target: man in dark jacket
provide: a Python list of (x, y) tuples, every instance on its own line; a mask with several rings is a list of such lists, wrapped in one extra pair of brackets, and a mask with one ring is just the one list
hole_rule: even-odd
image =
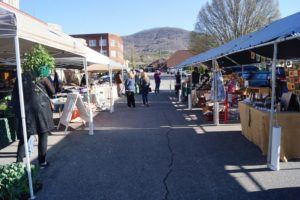
[(195, 67), (193, 72), (192, 73), (192, 81), (193, 87), (197, 86), (195, 85), (199, 83), (200, 72), (199, 74), (198, 69), (199, 68)]
[[(31, 135), (38, 134), (38, 159), (40, 167), (46, 167), (49, 163), (46, 162), (46, 155), (47, 149), (48, 135), (50, 131), (54, 129), (53, 116), (51, 108), (51, 104), (49, 96), (52, 96), (55, 92), (54, 88), (50, 81), (46, 77), (42, 78), (39, 78), (35, 81), (30, 72), (25, 72), (22, 76), (25, 110), (26, 120), (26, 124), (28, 139)], [(17, 162), (22, 162), (25, 155), (23, 132), (19, 100), (18, 85), (16, 80), (13, 91), (13, 104), (17, 122), (17, 134), (20, 141), (19, 141), (17, 153)]]
[(179, 70), (175, 76), (176, 81), (175, 86), (175, 93), (178, 94), (181, 87), (181, 76)]

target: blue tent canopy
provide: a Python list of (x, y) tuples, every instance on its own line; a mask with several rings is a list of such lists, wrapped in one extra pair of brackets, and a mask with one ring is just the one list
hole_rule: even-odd
[[(275, 40), (279, 38), (285, 39), (289, 37), (300, 37), (300, 12), (276, 21), (256, 31), (251, 33), (230, 41), (218, 47), (214, 48), (190, 58), (177, 65), (176, 68), (179, 69), (185, 66), (205, 62), (239, 53), (240, 53), (239, 57), (244, 56), (242, 53), (244, 51), (257, 48)], [(293, 44), (287, 44), (287, 46), (281, 45), (287, 50), (294, 51), (290, 56), (294, 57), (296, 51), (299, 51), (295, 47), (291, 48), (291, 46), (296, 46), (294, 42)], [(290, 57), (286, 52), (281, 54), (279, 50), (279, 57), (286, 58)], [(266, 50), (262, 51), (268, 55), (273, 51), (269, 47), (269, 53), (266, 53)], [(299, 42), (299, 38), (294, 41)], [(240, 63), (243, 64), (249, 64), (247, 63)]]

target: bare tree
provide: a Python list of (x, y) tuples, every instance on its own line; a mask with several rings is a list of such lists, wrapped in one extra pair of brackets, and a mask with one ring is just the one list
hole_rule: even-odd
[(205, 41), (211, 45), (208, 45), (206, 50), (213, 46), (220, 45), (225, 43), (240, 36), (254, 31), (262, 27), (279, 18), (280, 14), (277, 0), (212, 0), (212, 2), (207, 4), (203, 7), (201, 9), (198, 14), (197, 21), (195, 25), (195, 34), (191, 36), (191, 41), (196, 40), (200, 38), (200, 43)]
[(189, 49), (196, 53), (204, 52), (205, 51), (212, 48), (217, 46), (218, 44), (215, 43), (211, 35), (206, 34), (193, 31), (190, 34)]

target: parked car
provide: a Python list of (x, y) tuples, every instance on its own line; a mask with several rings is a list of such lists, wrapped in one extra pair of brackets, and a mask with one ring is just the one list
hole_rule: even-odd
[(175, 74), (176, 72), (176, 68), (168, 68), (167, 71), (168, 74)]
[[(265, 87), (270, 85), (271, 73), (271, 71), (261, 71), (257, 72), (252, 72), (250, 77), (248, 80), (249, 86), (254, 87)], [(276, 70), (276, 78), (281, 80), (285, 80), (285, 69), (282, 67), (277, 67)]]

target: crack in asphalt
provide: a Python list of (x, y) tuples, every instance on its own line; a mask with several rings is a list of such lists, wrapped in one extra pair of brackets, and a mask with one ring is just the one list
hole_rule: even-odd
[[(163, 183), (165, 187), (166, 192), (164, 196), (164, 200), (168, 200), (169, 194), (170, 193), (167, 183), (167, 181), (169, 177), (172, 172), (172, 169), (174, 161), (174, 155), (170, 140), (170, 133), (173, 131), (170, 127), (169, 129), (165, 134), (166, 136), (168, 149), (170, 153), (170, 161), (168, 167), (169, 169), (165, 176), (163, 180)], [(163, 114), (166, 120), (171, 127), (171, 123), (170, 121), (167, 117), (165, 112), (163, 112)]]
[(169, 189), (167, 184), (167, 180), (172, 172), (172, 168), (174, 159), (174, 154), (170, 143), (170, 139), (169, 135), (172, 131), (171, 129), (167, 131), (166, 134), (167, 141), (168, 147), (169, 150), (171, 155), (170, 162), (168, 166), (169, 169), (166, 175), (163, 180), (163, 183), (165, 187), (166, 192), (165, 194), (165, 198), (163, 199), (168, 200), (169, 193)]

